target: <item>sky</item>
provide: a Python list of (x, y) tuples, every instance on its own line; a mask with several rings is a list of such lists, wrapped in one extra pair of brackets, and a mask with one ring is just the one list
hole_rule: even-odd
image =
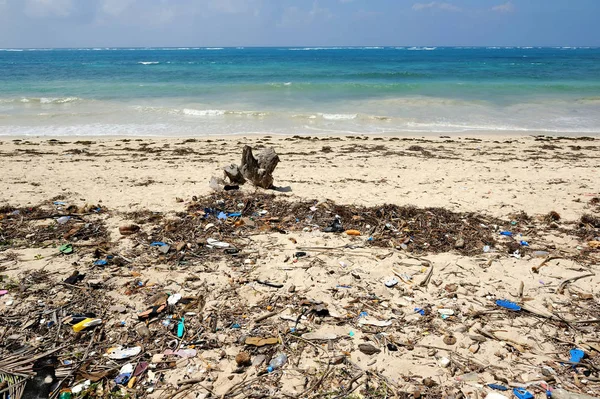
[(267, 46), (600, 46), (600, 0), (273, 0), (0, 0), (0, 48), (98, 47)]

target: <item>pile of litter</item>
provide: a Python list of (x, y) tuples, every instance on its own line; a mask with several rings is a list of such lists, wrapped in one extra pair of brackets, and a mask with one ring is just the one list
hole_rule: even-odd
[[(74, 206), (64, 199), (29, 208), (0, 208), (0, 394), (15, 398), (32, 389), (60, 398), (109, 397), (203, 398), (268, 397), (321, 398), (450, 397), (560, 397), (566, 391), (583, 395), (600, 395), (600, 305), (598, 301), (598, 226), (588, 223), (530, 218), (522, 214), (506, 221), (476, 214), (454, 213), (444, 209), (394, 206), (364, 207), (314, 201), (293, 201), (284, 197), (258, 193), (224, 192), (190, 200), (185, 213), (169, 214), (152, 212), (118, 213), (99, 206)], [(548, 236), (552, 232), (576, 241), (576, 246), (561, 248)]]

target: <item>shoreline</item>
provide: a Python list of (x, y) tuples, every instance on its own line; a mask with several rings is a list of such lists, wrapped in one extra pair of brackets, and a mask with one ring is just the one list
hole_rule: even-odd
[(443, 139), (447, 138), (458, 139), (488, 139), (505, 140), (519, 138), (527, 138), (544, 137), (553, 138), (582, 139), (591, 138), (595, 140), (600, 140), (600, 132), (584, 132), (578, 131), (574, 132), (533, 130), (495, 130), (475, 129), (470, 130), (447, 132), (429, 131), (425, 132), (417, 131), (401, 131), (394, 133), (387, 133), (374, 132), (370, 133), (360, 132), (283, 133), (250, 132), (226, 134), (221, 133), (209, 134), (203, 134), (144, 135), (125, 134), (105, 135), (0, 135), (0, 142), (7, 140), (11, 141), (16, 140), (81, 140), (85, 139), (100, 140), (145, 139), (219, 139), (253, 137), (258, 139), (270, 136), (282, 138), (298, 136), (305, 138), (312, 137), (318, 139), (332, 137), (375, 137), (387, 139), (397, 138), (407, 140), (425, 138), (429, 139), (436, 138)]

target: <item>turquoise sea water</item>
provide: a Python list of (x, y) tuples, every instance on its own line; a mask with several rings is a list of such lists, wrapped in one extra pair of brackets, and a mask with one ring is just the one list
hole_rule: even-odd
[(314, 48), (187, 48), (141, 49), (0, 49), (0, 135), (192, 135), (246, 133), (278, 133), (301, 134), (330, 133), (448, 133), (474, 130), (600, 134), (600, 48), (445, 48), (423, 47)]

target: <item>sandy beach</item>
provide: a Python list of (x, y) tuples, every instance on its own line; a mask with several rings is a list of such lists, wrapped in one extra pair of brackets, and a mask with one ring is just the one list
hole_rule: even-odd
[(328, 199), (345, 204), (376, 205), (387, 203), (425, 207), (442, 207), (457, 211), (477, 212), (503, 217), (522, 211), (535, 215), (555, 211), (571, 221), (582, 215), (590, 198), (600, 195), (599, 179), (600, 141), (596, 139), (478, 135), (480, 136), (410, 138), (377, 136), (242, 136), (189, 139), (182, 138), (110, 139), (71, 138), (2, 139), (0, 165), (3, 172), (0, 182), (0, 202), (21, 206), (33, 205), (59, 195), (91, 203), (102, 203), (111, 209), (122, 210), (146, 209), (164, 211), (182, 211), (184, 204), (176, 202), (176, 198), (187, 199), (210, 193), (208, 182), (213, 175), (221, 176), (223, 166), (239, 162), (243, 145), (274, 147), (283, 161), (277, 170), (276, 186), (290, 186), (289, 198)]
[[(75, 383), (90, 381), (106, 391), (125, 363), (148, 367), (122, 393), (161, 398), (232, 397), (452, 397), (483, 398), (492, 391), (486, 384), (528, 389), (538, 398), (544, 397), (543, 383), (590, 395), (600, 395), (597, 371), (600, 366), (598, 243), (600, 139), (579, 137), (464, 135), (448, 137), (407, 138), (384, 136), (251, 136), (191, 138), (2, 138), (0, 145), (0, 235), (0, 266), (5, 292), (0, 301), (0, 337), (12, 349), (23, 343), (26, 350), (54, 351), (60, 360), (59, 375), (68, 376), (76, 363), (87, 368), (76, 373)], [(243, 146), (273, 147), (282, 159), (274, 174), (279, 191), (255, 189), (246, 184), (239, 193), (212, 192), (208, 184), (212, 176), (222, 176), (222, 167), (239, 162)], [(103, 322), (99, 329), (76, 334), (68, 324), (48, 325), (49, 319), (93, 311)], [(167, 298), (166, 294), (186, 297), (147, 325), (148, 335), (140, 332), (139, 313)], [(359, 230), (360, 235), (323, 232), (338, 211), (344, 225)], [(116, 360), (105, 356), (114, 346), (140, 347), (142, 352)], [(269, 359), (279, 353), (289, 356), (286, 366), (271, 373), (265, 372)], [(3, 353), (5, 369), (31, 374), (31, 365), (14, 366), (16, 354)], [(575, 369), (565, 364), (576, 347), (585, 352), (585, 361)], [(233, 215), (222, 221), (205, 209), (224, 205)], [(418, 209), (399, 218), (377, 209), (398, 212), (411, 205)], [(495, 301), (509, 300), (519, 304), (519, 311), (509, 311)], [(119, 227), (134, 224), (141, 228), (132, 235), (121, 235)], [(173, 327), (185, 316), (185, 335), (181, 341)], [(239, 253), (226, 253), (208, 239), (224, 242)], [(65, 283), (75, 270), (86, 277)], [(73, 252), (61, 253), (59, 246), (72, 243)], [(242, 352), (251, 358), (249, 367), (237, 357)], [(56, 220), (62, 215), (72, 215), (64, 226)], [(273, 338), (270, 343), (256, 344), (261, 339)], [(257, 212), (245, 213), (251, 203)]]

